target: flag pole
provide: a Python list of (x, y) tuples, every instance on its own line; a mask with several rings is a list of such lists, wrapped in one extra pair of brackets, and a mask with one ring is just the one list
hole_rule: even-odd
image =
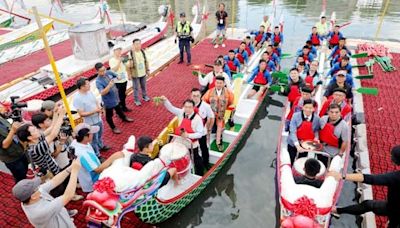
[(43, 29), (43, 26), (39, 15), (36, 7), (32, 8), (37, 23), (38, 25), (40, 34), (44, 44), (45, 49), (49, 59), (52, 69), (54, 73), (55, 77), (62, 99), (63, 102), (66, 109), (67, 115), (71, 124), (72, 128), (75, 128), (75, 124), (66, 96), (59, 73), (56, 66), (55, 61), (48, 43), (47, 37)]

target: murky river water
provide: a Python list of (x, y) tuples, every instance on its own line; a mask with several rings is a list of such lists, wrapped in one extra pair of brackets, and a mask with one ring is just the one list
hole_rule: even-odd
[[(271, 165), (275, 157), (281, 115), (284, 98), (275, 95), (260, 110), (251, 128), (250, 133), (240, 152), (235, 156), (231, 160), (205, 191), (186, 208), (177, 215), (159, 226), (172, 228), (187, 227), (255, 227), (266, 228), (275, 227), (277, 211), (276, 207), (275, 170)], [(283, 13), (285, 21), (285, 43), (283, 47), (285, 52), (292, 52), (301, 46), (308, 35), (311, 27), (318, 19), (325, 1), (328, 16), (335, 10), (339, 23), (353, 22), (343, 30), (346, 37), (374, 39), (380, 17), (388, 0), (276, 0), (274, 9), (274, 2), (269, 0), (240, 0), (226, 2), (228, 14), (232, 16), (232, 7), (236, 27), (257, 28), (263, 15), (274, 15), (277, 21)], [(158, 18), (157, 10), (159, 5), (170, 1), (149, 0), (145, 1), (131, 0), (120, 0), (122, 9), (128, 20), (137, 21), (152, 22)], [(95, 16), (97, 9), (94, 5), (99, 1), (77, 0), (63, 0), (65, 11), (60, 17), (76, 22), (90, 19)], [(400, 32), (400, 1), (392, 0), (385, 15), (380, 37), (386, 39), (397, 39)], [(185, 11), (190, 13), (194, 0), (171, 0), (175, 12)], [(347, 183), (341, 197), (341, 205), (350, 204), (354, 197), (354, 184)], [(352, 216), (342, 216), (341, 220), (334, 221), (334, 227), (355, 227), (356, 218)], [(41, 12), (48, 13), (50, 0), (24, 0), (28, 6), (36, 4)], [(108, 0), (113, 20), (121, 20), (120, 12), (117, 0)], [(219, 1), (209, 0), (208, 3), (211, 14), (208, 27), (210, 33), (215, 26), (213, 16)], [(60, 15), (59, 11), (54, 11), (54, 15)]]

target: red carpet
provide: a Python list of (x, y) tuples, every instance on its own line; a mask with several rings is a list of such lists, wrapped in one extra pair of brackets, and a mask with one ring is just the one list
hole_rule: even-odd
[[(400, 79), (397, 71), (389, 73), (383, 72), (377, 62), (374, 66), (374, 79), (362, 80), (362, 87), (375, 87), (379, 89), (379, 93), (378, 96), (365, 95), (363, 96), (367, 130), (367, 136), (371, 170), (372, 174), (378, 174), (396, 170), (396, 168), (391, 161), (390, 151), (393, 146), (400, 144), (400, 132), (397, 130), (400, 128), (400, 124), (399, 120), (400, 116), (399, 110), (400, 106), (400, 100), (396, 99), (395, 98), (400, 96)], [(387, 190), (386, 187), (374, 186), (373, 191), (374, 199), (382, 200), (386, 199)], [(387, 219), (384, 217), (376, 216), (377, 227), (385, 227)], [(400, 54), (393, 54), (392, 66), (393, 65), (398, 68), (400, 67)], [(360, 75), (367, 74), (367, 70), (364, 68), (360, 68)], [(369, 59), (367, 58), (357, 60), (359, 64), (363, 63)]]
[[(156, 106), (151, 102), (147, 103), (143, 102), (141, 107), (134, 106), (133, 101), (133, 97), (131, 94), (127, 100), (128, 106), (134, 110), (127, 115), (134, 118), (135, 122), (127, 124), (122, 122), (115, 116), (115, 124), (122, 130), (123, 134), (117, 135), (113, 134), (105, 121), (105, 132), (103, 136), (104, 142), (113, 148), (107, 153), (103, 153), (103, 157), (108, 157), (111, 153), (122, 149), (122, 146), (127, 140), (130, 135), (140, 136), (145, 135), (156, 137), (173, 117), (163, 106)], [(189, 95), (192, 87), (199, 87), (197, 78), (192, 75), (192, 67), (183, 64), (178, 65), (176, 60), (147, 83), (149, 96), (154, 96), (166, 95), (174, 105), (180, 107), (182, 103)], [(0, 204), (3, 213), (0, 214), (0, 227), (29, 227), (28, 222), (19, 205), (10, 194), (12, 187), (14, 183), (11, 176), (0, 172), (1, 183), (0, 194), (2, 197)], [(192, 49), (192, 53), (193, 65), (211, 63), (219, 54), (226, 54), (228, 50), (234, 48), (239, 45), (239, 41), (226, 41), (226, 48), (214, 49), (210, 43), (210, 40), (205, 40)], [(73, 219), (77, 227), (85, 227), (85, 211), (81, 209), (82, 201), (72, 203), (67, 207), (80, 210), (80, 213)], [(132, 215), (126, 218), (123, 223), (123, 227), (147, 228), (152, 226), (141, 223)], [(211, 70), (211, 67), (204, 70)]]
[[(2, 77), (0, 77), (0, 85), (10, 82), (16, 79), (24, 76), (30, 73), (38, 70), (45, 65), (50, 64), (46, 53), (44, 50), (40, 50), (28, 55), (24, 56), (3, 64), (0, 66), (2, 70)], [(55, 61), (66, 57), (72, 55), (72, 49), (70, 40), (67, 40), (52, 46), (51, 47)]]

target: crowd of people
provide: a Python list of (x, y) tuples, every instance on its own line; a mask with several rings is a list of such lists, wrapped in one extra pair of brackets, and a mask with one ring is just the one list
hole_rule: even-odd
[[(43, 102), (41, 112), (33, 115), (30, 123), (15, 121), (11, 124), (5, 118), (6, 107), (0, 104), (0, 159), (12, 173), (16, 183), (11, 192), (20, 202), (24, 212), (31, 224), (37, 227), (74, 227), (72, 218), (78, 211), (64, 208), (72, 200), (80, 200), (84, 197), (75, 193), (78, 184), (84, 193), (92, 192), (94, 183), (98, 180), (99, 174), (116, 160), (125, 156), (123, 152), (115, 152), (106, 159), (101, 156), (101, 152), (112, 149), (103, 142), (104, 128), (102, 114), (114, 134), (123, 133), (113, 122), (114, 110), (125, 123), (134, 121), (124, 113), (131, 111), (126, 102), (127, 81), (132, 79), (134, 103), (137, 106), (152, 99), (147, 95), (146, 78), (150, 73), (148, 60), (139, 40), (135, 39), (127, 56), (122, 56), (122, 48), (118, 46), (113, 47), (113, 55), (109, 62), (110, 70), (101, 63), (96, 63), (94, 67), (97, 72), (96, 87), (101, 95), (101, 103), (90, 89), (90, 81), (84, 77), (76, 81), (77, 91), (72, 103), (84, 121), (71, 131), (64, 129), (66, 111), (64, 106), (49, 100)], [(285, 92), (290, 103), (290, 112), (287, 118), (286, 130), (289, 131), (288, 148), (292, 164), (296, 158), (305, 156), (306, 152), (301, 143), (305, 141), (315, 141), (324, 145), (325, 150), (330, 156), (343, 155), (348, 149), (350, 136), (347, 121), (351, 116), (354, 83), (349, 58), (350, 53), (345, 44), (345, 40), (337, 25), (331, 33), (327, 27), (326, 18), (322, 17), (320, 22), (313, 28), (308, 40), (298, 52), (294, 66), (289, 73), (289, 84)], [(186, 140), (193, 155), (196, 175), (203, 175), (205, 170), (210, 169), (209, 154), (211, 134), (215, 134), (215, 143), (220, 152), (224, 152), (223, 132), (228, 121), (225, 116), (226, 112), (234, 109), (233, 76), (247, 66), (252, 55), (263, 47), (267, 48), (258, 64), (244, 83), (252, 84), (252, 88), (246, 98), (251, 99), (267, 91), (272, 82), (271, 73), (280, 70), (281, 48), (284, 38), (279, 27), (272, 28), (267, 16), (263, 20), (258, 30), (246, 36), (237, 48), (230, 50), (224, 55), (217, 56), (214, 62), (212, 71), (205, 75), (198, 74), (200, 88), (193, 88), (190, 95), (181, 108), (177, 108), (164, 96), (160, 97), (166, 109), (178, 117), (178, 127), (173, 131), (177, 138)], [(398, 195), (400, 179), (399, 171), (378, 176), (357, 174), (340, 175), (336, 173), (327, 174), (339, 179), (389, 186), (388, 201), (366, 201), (359, 205), (334, 209), (335, 214), (349, 213), (358, 214), (373, 211), (380, 215), (389, 215), (390, 227), (395, 227), (400, 223), (395, 213), (399, 211), (400, 202)], [(316, 60), (317, 50), (323, 39), (327, 39), (332, 50), (329, 58), (333, 65), (328, 74), (333, 77), (324, 94), (321, 111), (317, 113), (318, 107), (314, 100), (315, 92), (322, 85), (318, 67), (320, 63)], [(191, 24), (185, 20), (185, 14), (181, 12), (175, 33), (179, 41), (180, 55), (179, 64), (184, 62), (183, 55), (186, 50), (188, 66), (191, 62), (190, 45), (193, 41)], [(316, 177), (323, 165), (328, 166), (328, 159), (322, 156), (306, 160), (304, 169), (305, 175), (295, 178), (296, 183), (320, 187), (323, 182)], [(140, 136), (137, 141), (140, 152), (130, 155), (130, 164), (132, 168), (139, 170), (151, 160), (155, 140), (147, 136)], [(216, 14), (217, 30), (214, 47), (225, 46), (226, 22), (228, 15), (225, 10), (225, 5), (221, 3)], [(164, 185), (171, 179), (179, 184), (179, 180), (176, 168), (170, 168), (162, 184)], [(392, 152), (392, 159), (396, 165), (400, 165), (400, 150), (397, 146)]]

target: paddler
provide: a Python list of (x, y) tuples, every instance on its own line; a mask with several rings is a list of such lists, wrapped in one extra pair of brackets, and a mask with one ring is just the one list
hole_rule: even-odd
[(246, 42), (242, 41), (244, 42), (241, 42), (240, 46), (233, 51), (235, 51), (235, 55), (237, 59), (238, 59), (241, 64), (243, 64), (247, 65), (248, 63), (248, 54), (246, 50)]
[(273, 50), (273, 46), (272, 45), (268, 45), (266, 48), (266, 51), (270, 57), (270, 61), (271, 59), (275, 64), (275, 66), (278, 70), (279, 68), (280, 62), (280, 58), (275, 54)]
[(235, 51), (233, 50), (229, 50), (228, 55), (224, 57), (224, 59), (230, 70), (231, 71), (236, 72), (240, 72), (241, 67), (240, 62), (235, 56)]
[(225, 111), (232, 105), (234, 101), (234, 97), (233, 93), (229, 90), (225, 88), (225, 81), (224, 77), (218, 76), (216, 78), (215, 88), (208, 90), (206, 94), (203, 97), (203, 101), (207, 102), (211, 107), (215, 115), (215, 123), (217, 128), (216, 135), (216, 143), (219, 151), (223, 152), (222, 135), (223, 131), (225, 127)]
[(203, 135), (199, 140), (199, 142), (203, 164), (206, 169), (209, 169), (209, 150), (208, 148), (210, 137), (215, 120), (215, 116), (209, 104), (201, 100), (201, 93), (199, 89), (197, 88), (193, 88), (191, 92), (191, 98), (195, 103), (195, 112), (202, 118), (204, 126), (204, 131)]
[(340, 27), (339, 25), (335, 25), (334, 30), (328, 33), (329, 48), (331, 49), (338, 45), (341, 38), (343, 38), (343, 34), (339, 31)]
[(250, 55), (254, 54), (255, 50), (253, 45), (251, 41), (251, 37), (250, 36), (246, 36), (245, 40), (246, 46), (246, 50), (248, 54), (248, 56), (252, 56)]
[[(346, 121), (343, 120), (341, 116), (341, 107), (337, 104), (330, 104), (328, 110), (328, 115), (324, 116), (320, 118), (320, 125), (319, 138), (320, 142), (324, 145), (324, 151), (333, 156), (338, 155), (342, 155), (346, 152), (350, 135), (349, 136), (350, 131)], [(328, 162), (328, 158), (320, 156), (319, 158), (326, 166)]]
[[(306, 45), (309, 49), (309, 53), (311, 53), (314, 57), (317, 56), (317, 48), (313, 46), (311, 41), (309, 40), (307, 40), (305, 44), (305, 47)], [(296, 53), (297, 56), (299, 56), (303, 54), (303, 48), (299, 49), (298, 49)]]
[(225, 81), (225, 84), (228, 89), (231, 90), (233, 89), (229, 76), (223, 71), (222, 64), (219, 60), (216, 60), (214, 64), (214, 68), (213, 71), (212, 71), (203, 77), (199, 74), (198, 78), (199, 82), (199, 84), (205, 89), (202, 91), (206, 91), (211, 89), (215, 87), (216, 78), (217, 76), (221, 76), (224, 77)]
[(253, 82), (254, 84), (251, 90), (248, 94), (247, 97), (248, 99), (252, 98), (256, 93), (258, 93), (260, 97), (270, 86), (272, 82), (272, 79), (270, 74), (267, 68), (267, 62), (264, 60), (260, 60), (257, 68), (255, 68), (250, 76), (247, 81), (247, 83), (249, 83)]
[(352, 109), (350, 105), (346, 102), (346, 91), (342, 88), (337, 88), (333, 90), (333, 94), (331, 99), (326, 100), (323, 104), (319, 115), (321, 117), (327, 114), (329, 114), (328, 110), (331, 104), (335, 104), (339, 105), (341, 112), (341, 114), (342, 118), (346, 120), (350, 118), (351, 111)]
[(304, 81), (300, 76), (298, 71), (296, 68), (292, 68), (289, 73), (289, 81), (288, 86), (285, 92), (283, 93), (287, 94), (288, 98), (288, 100), (290, 103), (290, 107), (292, 107), (293, 103), (297, 98), (301, 96), (300, 89), (301, 88), (305, 86)]
[(223, 68), (222, 66), (224, 72), (228, 75), (231, 80), (232, 78), (232, 76), (231, 71), (229, 67), (226, 63), (223, 55), (219, 55), (217, 58), (217, 60), (221, 62), (223, 66)]
[(267, 39), (268, 38), (265, 29), (264, 25), (261, 25), (259, 29), (259, 31), (252, 32), (249, 34), (256, 36), (254, 37), (253, 46), (258, 50), (263, 44)]
[(174, 134), (180, 136), (185, 139), (189, 139), (191, 141), (193, 150), (192, 151), (194, 160), (195, 168), (195, 175), (203, 175), (204, 171), (203, 161), (199, 154), (199, 141), (203, 136), (204, 132), (204, 128), (203, 121), (200, 116), (195, 113), (195, 104), (193, 100), (189, 99), (185, 100), (183, 104), (183, 108), (180, 109), (172, 105), (170, 101), (164, 96), (161, 96), (161, 100), (168, 111), (172, 113), (177, 116), (178, 120), (178, 127), (174, 129)]
[(345, 50), (346, 50), (347, 55), (351, 56), (351, 51), (347, 48), (346, 43), (346, 38), (343, 37), (339, 39), (339, 44), (332, 49), (331, 53), (328, 58), (329, 59), (333, 59), (340, 54), (340, 51), (344, 49)]
[(317, 47), (320, 46), (321, 42), (322, 38), (323, 39), (319, 34), (316, 26), (312, 27), (312, 33), (310, 35), (308, 40), (310, 41), (312, 45)]
[(280, 31), (280, 30), (279, 26), (275, 26), (274, 29), (274, 31), (272, 35), (271, 36), (271, 44), (279, 43), (277, 44), (282, 45), (284, 40), (283, 34)]
[(301, 78), (304, 80), (306, 78), (307, 74), (306, 66), (304, 62), (302, 62), (297, 65), (297, 69)]
[[(305, 86), (301, 88), (301, 96), (296, 99), (293, 104), (288, 115), (287, 114), (286, 120), (289, 121), (291, 120), (294, 113), (299, 112), (302, 110), (304, 103), (305, 100), (309, 100), (309, 99), (313, 100), (312, 98), (312, 94), (313, 90), (309, 87), (307, 86)], [(314, 103), (315, 107), (314, 107), (316, 112), (318, 109), (318, 105), (315, 101)]]
[(327, 22), (326, 21), (326, 16), (321, 16), (321, 17), (320, 21), (316, 23), (315, 27), (317, 28), (317, 32), (322, 38), (326, 38), (329, 32), (329, 27)]
[(336, 88), (340, 88), (346, 91), (346, 98), (349, 104), (351, 101), (353, 97), (352, 86), (348, 83), (346, 81), (346, 72), (344, 71), (339, 71), (336, 75), (336, 81), (334, 81), (332, 80), (327, 87), (324, 94), (323, 102), (324, 102), (330, 98), (332, 96), (333, 92)]
[(282, 55), (282, 51), (280, 47), (279, 48), (279, 43), (274, 43), (273, 46), (273, 53), (274, 53), (280, 58)]
[(225, 10), (225, 4), (223, 3), (219, 3), (219, 9), (216, 13), (217, 26), (216, 33), (215, 44), (214, 48), (218, 48), (220, 43), (222, 47), (225, 47), (224, 40), (225, 40), (226, 30), (226, 22), (228, 15), (226, 11)]
[[(262, 56), (261, 59), (266, 61), (267, 63), (267, 69), (270, 73), (276, 71), (275, 63), (270, 59), (270, 57), (269, 53), (265, 51)], [(257, 68), (260, 66), (255, 67)]]
[(332, 66), (336, 64), (341, 62), (343, 58), (343, 57), (348, 56), (349, 58), (348, 53), (346, 49), (342, 49), (339, 51), (339, 55), (335, 55), (337, 56), (333, 58), (332, 62)]
[(353, 86), (354, 88), (354, 83), (352, 75), (352, 67), (350, 63), (349, 62), (350, 60), (348, 56), (344, 56), (346, 57), (343, 57), (341, 62), (334, 65), (327, 74), (328, 76), (332, 76), (334, 81), (337, 78), (333, 77), (337, 72), (341, 71), (345, 71), (346, 73), (346, 82)]
[(306, 64), (309, 65), (314, 59), (314, 55), (310, 52), (310, 48), (306, 45), (304, 47), (303, 45), (302, 52), (298, 55), (301, 56), (302, 56)]
[(187, 65), (191, 65), (191, 46), (190, 42), (194, 42), (192, 35), (193, 28), (192, 28), (190, 24), (191, 23), (186, 20), (186, 16), (184, 12), (180, 13), (180, 19), (177, 24), (175, 32), (176, 39), (175, 37), (175, 44), (177, 39), (179, 39), (180, 59), (181, 60), (177, 63), (181, 65), (184, 61), (183, 62), (184, 56), (184, 51), (186, 51), (187, 57)]
[(319, 122), (319, 117), (314, 112), (315, 108), (315, 101), (308, 99), (309, 100), (304, 100), (303, 104), (302, 111), (294, 114), (290, 122), (289, 134), (288, 141), (288, 150), (291, 160), (291, 164), (293, 164), (295, 159), (298, 152), (300, 153), (298, 157), (304, 157), (308, 154), (301, 152), (307, 152), (301, 145), (301, 141), (310, 141), (314, 140), (318, 142), (318, 131), (320, 127)]
[(316, 91), (318, 86), (322, 84), (322, 81), (320, 80), (320, 76), (318, 72), (319, 61), (315, 60), (311, 62), (310, 67), (310, 68), (307, 73), (304, 81), (305, 81), (306, 86), (310, 87), (313, 91), (313, 92)]

